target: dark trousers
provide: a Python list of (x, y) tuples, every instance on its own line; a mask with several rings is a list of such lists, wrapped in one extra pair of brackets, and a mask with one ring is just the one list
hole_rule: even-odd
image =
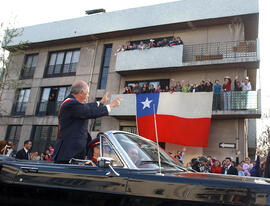
[(214, 110), (221, 110), (220, 101), (220, 94), (214, 94), (213, 104)]

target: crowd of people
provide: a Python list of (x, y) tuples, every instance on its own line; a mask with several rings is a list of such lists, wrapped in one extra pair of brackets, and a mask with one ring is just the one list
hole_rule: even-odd
[(51, 144), (50, 143), (45, 151), (45, 152), (40, 153), (31, 151), (32, 147), (32, 141), (30, 140), (26, 140), (24, 143), (24, 147), (16, 153), (11, 154), (11, 156), (16, 158), (17, 159), (35, 160), (37, 161), (41, 160), (48, 161), (52, 161), (52, 156), (54, 152), (54, 146)]
[(160, 47), (169, 47), (178, 45), (182, 45), (184, 44), (181, 38), (179, 37), (173, 37), (172, 39), (164, 38), (162, 39), (164, 40), (159, 40), (151, 39), (148, 41), (141, 41), (138, 43), (135, 42), (131, 43), (130, 41), (125, 44), (126, 45), (121, 45), (117, 51), (118, 52), (132, 50), (140, 50), (153, 48)]
[(52, 161), (52, 157), (54, 150), (54, 148), (52, 144), (49, 144), (48, 148), (45, 150), (46, 151), (39, 154), (38, 152), (31, 152), (30, 155), (31, 160), (39, 160)]
[[(185, 166), (190, 169), (194, 170), (198, 172), (207, 173), (212, 173), (230, 175), (244, 176), (261, 177), (265, 177), (270, 178), (270, 175), (268, 170), (270, 162), (269, 163), (270, 155), (270, 151), (266, 160), (261, 161), (261, 151), (257, 148), (256, 155), (256, 159), (252, 160), (248, 157), (240, 161), (240, 154), (241, 156), (240, 150), (237, 154), (234, 162), (231, 157), (226, 157), (222, 162), (218, 160), (214, 157), (208, 156), (207, 157), (203, 156), (199, 156), (191, 159)], [(177, 154), (173, 157), (184, 167), (184, 156), (186, 149), (184, 148), (181, 152), (177, 152)]]
[[(239, 109), (245, 109), (246, 103), (246, 96), (247, 98), (246, 92), (252, 90), (251, 84), (247, 76), (243, 81), (238, 80), (238, 76), (235, 77), (234, 82), (234, 90), (232, 90), (232, 81), (230, 77), (226, 76), (222, 85), (219, 80), (215, 80), (214, 84), (209, 80), (205, 81), (205, 80), (200, 81), (200, 83), (196, 84), (190, 84), (190, 82), (185, 80), (179, 81), (171, 80), (171, 86), (167, 85), (163, 89), (160, 84), (155, 87), (154, 84), (150, 84), (144, 83), (142, 87), (140, 86), (138, 82), (129, 85), (124, 88), (124, 94), (152, 93), (167, 92), (173, 93), (174, 92), (186, 92), (184, 93), (193, 92), (213, 92), (214, 96), (213, 101), (213, 110), (221, 110), (221, 96), (223, 93), (224, 103), (224, 110)], [(232, 91), (239, 91), (237, 92), (243, 91), (237, 95), (232, 97)]]

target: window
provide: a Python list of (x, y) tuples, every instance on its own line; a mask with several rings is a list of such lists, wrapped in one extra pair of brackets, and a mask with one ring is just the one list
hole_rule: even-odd
[(65, 98), (69, 95), (71, 87), (72, 86), (65, 86), (63, 87), (59, 87), (43, 88), (42, 91), (38, 109), (37, 111), (37, 115), (41, 116), (52, 115), (57, 115), (61, 104)]
[(4, 138), (8, 141), (11, 141), (14, 145), (14, 150), (16, 151), (17, 149), (20, 137), (21, 130), (22, 126), (14, 125), (10, 126), (12, 125), (8, 126), (6, 134), (6, 138)]
[(101, 139), (102, 137), (102, 147), (101, 156), (105, 157), (109, 157), (113, 159), (112, 167), (113, 166), (115, 167), (119, 166), (117, 167), (121, 167), (125, 166), (123, 164), (116, 153), (114, 148), (107, 138), (106, 138), (102, 136)]
[(112, 44), (107, 44), (109, 45), (104, 45), (104, 49), (103, 56), (102, 65), (100, 73), (98, 88), (99, 89), (106, 89), (107, 79), (109, 71), (110, 60), (111, 56), (112, 48)]
[(25, 61), (21, 72), (21, 78), (24, 79), (33, 78), (34, 72), (37, 65), (38, 58), (38, 54), (32, 54), (30, 55), (26, 55)]
[(37, 153), (45, 152), (48, 148), (49, 144), (55, 145), (57, 138), (58, 131), (58, 127), (56, 126), (34, 126), (32, 130), (32, 134), (31, 139), (33, 143), (32, 150), (34, 152), (39, 152)]
[(16, 96), (15, 99), (16, 99), (13, 107), (13, 115), (24, 115), (26, 109), (30, 94), (30, 89), (21, 89), (16, 92)]
[(75, 75), (78, 62), (79, 62), (80, 51), (78, 48), (77, 50), (73, 50), (63, 51), (54, 52), (50, 53), (46, 74), (45, 76), (48, 77), (53, 77), (69, 75)]

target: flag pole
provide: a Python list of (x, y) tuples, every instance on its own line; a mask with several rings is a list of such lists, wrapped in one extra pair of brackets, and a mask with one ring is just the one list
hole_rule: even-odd
[(157, 128), (156, 115), (155, 108), (155, 104), (153, 104), (154, 118), (155, 132), (156, 140), (157, 144), (158, 158), (158, 162), (159, 166), (160, 174), (162, 174), (161, 171), (161, 164), (160, 153), (159, 144), (158, 135)]

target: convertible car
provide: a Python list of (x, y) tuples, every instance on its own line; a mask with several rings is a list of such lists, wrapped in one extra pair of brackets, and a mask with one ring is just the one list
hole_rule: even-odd
[(99, 134), (100, 142), (99, 146), (100, 150), (97, 166), (90, 165), (88, 160), (71, 159), (69, 164), (58, 164), (42, 161), (30, 161), (18, 160), (5, 156), (0, 156), (0, 205), (33, 205), (37, 206), (46, 205), (91, 205), (150, 206), (154, 205), (163, 206), (189, 206), (194, 205), (198, 206), (241, 205), (245, 206), (256, 205), (270, 205), (270, 180), (264, 178), (240, 177), (228, 175), (208, 174), (196, 173), (180, 166), (173, 158), (160, 148), (158, 148), (156, 143), (134, 134), (120, 131), (110, 131)]

